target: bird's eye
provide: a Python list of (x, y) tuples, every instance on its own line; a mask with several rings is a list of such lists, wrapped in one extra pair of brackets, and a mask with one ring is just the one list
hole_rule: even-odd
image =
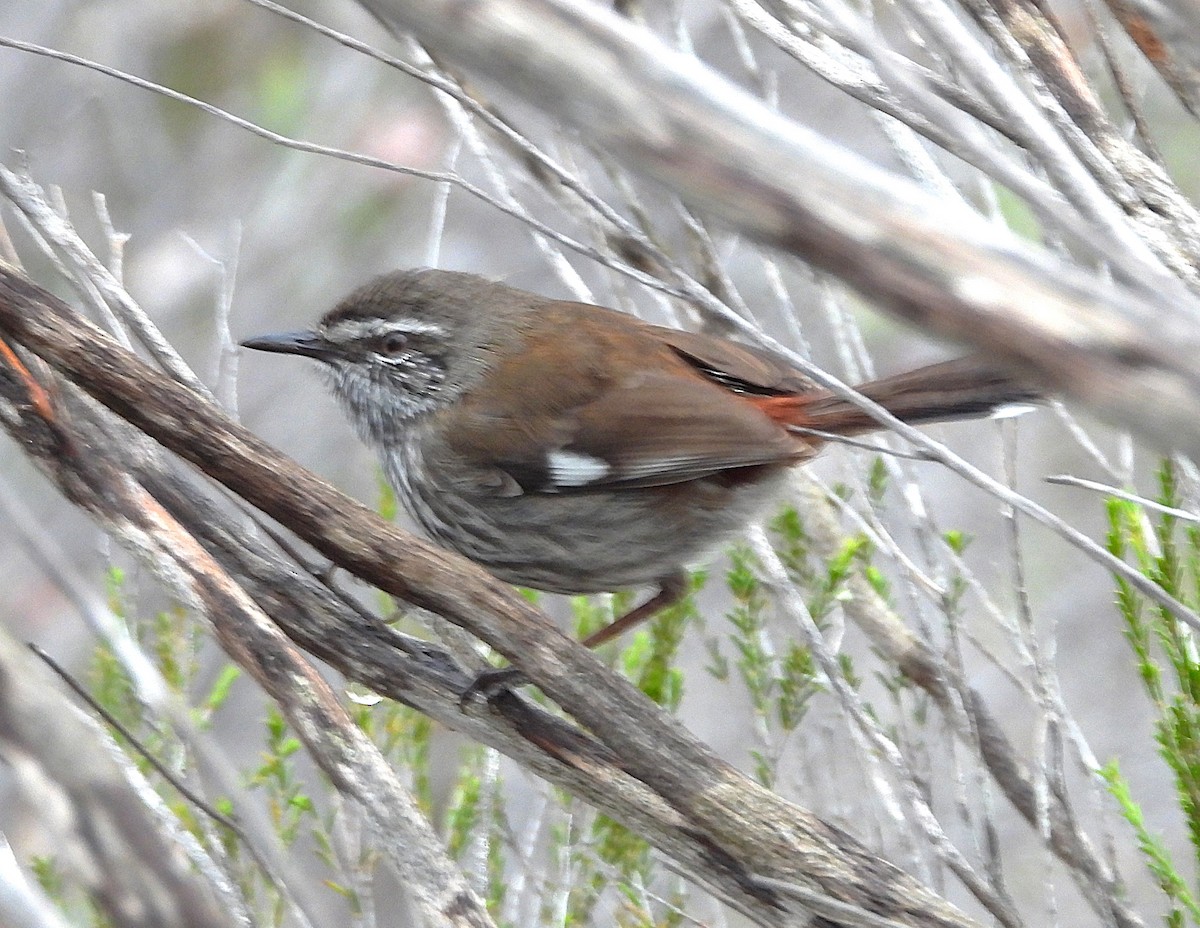
[(401, 354), (406, 348), (408, 341), (408, 336), (401, 332), (391, 332), (384, 336), (380, 342), (380, 349), (383, 354), (394, 356)]

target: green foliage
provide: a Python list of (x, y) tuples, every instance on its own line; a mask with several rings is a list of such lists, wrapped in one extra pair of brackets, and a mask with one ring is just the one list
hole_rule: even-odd
[[(963, 599), (970, 588), (963, 574), (957, 570), (947, 578), (942, 598), (942, 608), (952, 623), (961, 617)], [(948, 530), (942, 536), (945, 543), (958, 557), (962, 557), (973, 540), (972, 536), (957, 530)]]
[(1127, 782), (1121, 775), (1116, 760), (1104, 765), (1100, 773), (1123, 816), (1132, 828), (1149, 869), (1156, 879), (1160, 888), (1171, 902), (1171, 908), (1165, 919), (1168, 925), (1182, 925), (1185, 910), (1195, 923), (1200, 923), (1200, 907), (1176, 868), (1167, 849), (1159, 837), (1151, 833), (1145, 823), (1141, 808), (1133, 798)]
[(398, 500), (396, 494), (381, 469), (377, 468), (376, 473), (377, 502), (376, 509), (379, 515), (387, 521), (393, 521), (398, 513)]
[[(594, 813), (571, 815), (569, 827), (556, 829), (558, 845), (567, 853), (570, 865), (570, 886), (567, 897), (565, 925), (577, 926), (597, 924), (595, 909), (604, 891), (611, 888), (619, 898), (614, 921), (621, 928), (636, 928), (640, 926), (675, 926), (683, 923), (681, 897), (666, 898), (666, 907), (650, 905), (650, 901), (639, 888), (652, 885), (657, 868), (648, 843), (613, 819)], [(544, 909), (542, 924), (555, 924), (555, 914)], [(576, 811), (572, 801), (568, 807)]]
[(501, 796), (502, 781), (497, 777), (484, 778), (483, 772), (490, 756), (487, 749), (471, 746), (465, 752), (444, 818), (447, 849), (458, 861), (463, 861), (467, 851), (481, 841), (486, 841), (486, 869), (487, 879), (483, 894), (485, 902), (493, 916), (498, 916), (506, 894), (505, 854), (504, 837), (508, 830), (504, 818)]
[[(770, 604), (760, 579), (761, 567), (749, 549), (739, 548), (731, 552), (731, 565), (725, 580), (735, 603), (727, 617), (733, 629), (729, 639), (735, 652), (731, 663), (717, 647), (710, 647), (709, 672), (720, 679), (728, 678), (731, 667), (736, 670), (746, 690), (766, 744), (776, 742), (776, 734), (786, 735), (800, 726), (814, 697), (823, 691), (820, 674), (809, 648), (790, 636), (781, 649), (771, 642), (765, 626)], [(889, 595), (888, 581), (872, 562), (872, 546), (864, 536), (853, 536), (827, 561), (816, 556), (798, 511), (790, 507), (778, 515), (769, 526), (772, 543), (790, 578), (805, 595), (807, 608), (819, 628), (824, 629), (847, 593), (846, 583), (853, 576), (861, 576), (882, 596)], [(752, 751), (756, 779), (770, 787), (775, 777), (773, 751)], [(861, 684), (849, 654), (839, 655), (840, 670), (852, 687)], [(875, 490), (881, 494), (886, 486), (886, 472), (880, 469), (875, 475)]]
[(40, 886), (50, 899), (62, 903), (65, 890), (63, 879), (53, 858), (48, 856), (35, 856), (31, 861), (31, 867), (36, 880)]
[(231, 663), (223, 667), (201, 706), (201, 716), (203, 720), (207, 721), (225, 705), (232, 690), (233, 685), (241, 675), (240, 669), (235, 665)]
[(281, 44), (275, 46), (262, 58), (257, 81), (257, 101), (259, 114), (256, 120), (282, 133), (291, 134), (301, 130), (312, 101), (312, 94), (308, 79), (310, 73), (309, 64), (295, 47)]
[[(1178, 802), (1193, 851), (1193, 866), (1200, 861), (1200, 664), (1192, 631), (1161, 605), (1148, 602), (1125, 577), (1115, 576), (1115, 599), (1144, 689), (1158, 714), (1154, 734), (1159, 753), (1173, 774)], [(1195, 609), (1200, 603), (1197, 565), (1200, 561), (1200, 536), (1194, 526), (1181, 526), (1178, 519), (1169, 513), (1148, 513), (1135, 502), (1111, 497), (1107, 502), (1108, 528), (1107, 547), (1112, 554), (1133, 564), (1145, 576), (1175, 598)], [(1103, 772), (1108, 787), (1137, 838), (1149, 868), (1172, 905), (1167, 923), (1182, 924), (1184, 912), (1200, 925), (1200, 915), (1193, 897), (1159, 839), (1149, 833), (1139, 808), (1113, 762)], [(1179, 508), (1175, 467), (1165, 460), (1158, 470), (1158, 502), (1169, 508)]]
[[(633, 605), (633, 595), (627, 591), (614, 594), (610, 597), (575, 596), (570, 599), (573, 622), (573, 633), (576, 638), (583, 639), (602, 629)], [(615, 654), (615, 646), (608, 646), (600, 652), (611, 657)]]
[[(150, 724), (130, 680), (112, 650), (102, 641), (93, 648), (87, 675), (89, 695), (138, 741), (136, 747), (115, 730), (111, 733), (126, 750), (132, 762), (160, 794), (168, 809), (175, 815), (180, 825), (203, 846), (213, 847), (218, 856), (230, 862), (232, 875), (247, 887), (263, 882), (253, 863), (243, 856), (237, 837), (229, 830), (213, 823), (154, 768), (149, 757), (184, 776), (192, 764), (185, 747), (168, 727)], [(193, 702), (192, 717), (196, 725), (206, 727), (227, 703), (240, 672), (231, 662), (219, 666), (215, 678), (198, 700), (192, 699), (201, 669), (199, 655), (204, 639), (203, 630), (188, 611), (177, 604), (142, 617), (125, 571), (110, 565), (105, 574), (106, 604), (143, 651), (150, 655), (168, 687), (183, 698)], [(50, 886), (57, 880), (53, 859), (34, 860), (34, 871)], [(78, 922), (101, 926), (109, 924), (90, 901), (83, 908), (89, 915), (77, 917)], [(228, 802), (219, 798), (211, 802), (228, 817), (231, 813)]]
[(1025, 200), (1002, 184), (997, 184), (993, 186), (996, 196), (996, 202), (1004, 219), (1005, 224), (1011, 231), (1031, 241), (1042, 241), (1043, 233), (1038, 219)]
[(408, 774), (410, 787), (421, 810), (429, 815), (433, 807), (433, 800), (430, 773), (430, 752), (435, 725), (432, 719), (410, 707), (388, 701), (368, 704), (356, 704), (350, 708), (352, 716), (360, 727), (376, 744), (394, 766)]
[(694, 597), (707, 580), (705, 572), (691, 574), (689, 593), (679, 602), (660, 612), (646, 628), (638, 631), (621, 657), (624, 672), (648, 697), (669, 711), (677, 711), (683, 695), (683, 674), (672, 665), (688, 625), (699, 618)]
[[(650, 622), (629, 636), (627, 643), (619, 639), (597, 649), (597, 654), (617, 665), (647, 696), (671, 712), (678, 708), (683, 692), (683, 674), (672, 665), (688, 623), (699, 618), (693, 597), (706, 583), (706, 574), (697, 571), (690, 576), (688, 594), (678, 602), (656, 614)], [(630, 591), (622, 591), (607, 597), (576, 596), (571, 598), (574, 637), (582, 639), (600, 630), (635, 606), (635, 595)]]
[(459, 857), (467, 845), (479, 823), (479, 806), (481, 785), (482, 781), (478, 775), (464, 772), (457, 784), (450, 802), (446, 818), (447, 828), (447, 846), (452, 855)]
[(757, 576), (753, 555), (748, 550), (738, 548), (731, 553), (731, 564), (727, 577), (727, 583), (735, 603), (727, 617), (734, 630), (730, 638), (737, 655), (734, 663), (745, 686), (756, 714), (765, 717), (770, 713), (770, 701), (774, 692), (775, 676), (770, 653), (766, 646), (764, 635), (764, 616), (768, 603)]
[(810, 650), (794, 642), (789, 642), (782, 661), (782, 672), (779, 677), (778, 715), (780, 724), (785, 731), (790, 731), (797, 727), (803, 718), (809, 701), (821, 688), (814, 682), (817, 675), (817, 668)]
[(943, 539), (947, 546), (957, 555), (962, 556), (973, 539), (972, 536), (959, 530), (949, 530), (943, 533)]
[[(578, 878), (570, 895), (569, 908), (572, 923), (582, 925), (591, 924), (593, 909), (603, 890), (611, 885), (623, 892), (625, 907), (639, 908), (627, 891), (632, 885), (649, 880), (651, 861), (649, 844), (615, 821), (603, 815), (595, 815), (591, 824), (591, 840), (583, 845), (572, 858)], [(618, 917), (618, 924), (624, 925), (631, 924), (626, 918)]]
[[(128, 580), (122, 568), (112, 566), (105, 573), (106, 602), (111, 612), (123, 623), (138, 644), (150, 654), (169, 688), (185, 697), (200, 673), (199, 650), (204, 638), (186, 609), (177, 605), (159, 611), (147, 619), (138, 615), (128, 588)], [(157, 756), (177, 755), (183, 747), (170, 740), (167, 733), (146, 725), (143, 710), (131, 681), (109, 646), (102, 642), (94, 646), (88, 676), (90, 696), (142, 742), (148, 751)], [(194, 722), (201, 726), (207, 725), (228, 698), (239, 672), (231, 662), (221, 667), (207, 695), (193, 711)], [(135, 754), (134, 760), (143, 774), (150, 775), (151, 767), (145, 759)]]
[(291, 759), (302, 747), (299, 739), (290, 734), (286, 721), (274, 705), (268, 708), (266, 723), (266, 746), (263, 753), (262, 762), (248, 782), (251, 787), (264, 789), (269, 799), (268, 812), (279, 835), (286, 844), (294, 843), (303, 820), (314, 812), (313, 801), (303, 788)]
[[(142, 710), (134, 692), (132, 684), (114, 653), (106, 644), (100, 643), (94, 648), (89, 673), (90, 692), (93, 698), (116, 719), (131, 730), (137, 730), (142, 720)], [(129, 624), (125, 606), (125, 572), (117, 567), (109, 567), (105, 578), (106, 600), (110, 611), (119, 619)]]
[(867, 481), (867, 489), (868, 497), (873, 505), (879, 505), (882, 501), (887, 489), (888, 479), (888, 472), (887, 465), (883, 457), (877, 455), (873, 459), (868, 472)]
[(80, 898), (78, 892), (72, 892), (60, 869), (56, 858), (52, 856), (35, 856), (30, 861), (30, 868), (36, 881), (46, 895), (59, 909), (73, 925), (85, 925), (89, 928), (113, 928), (113, 924), (93, 899)]

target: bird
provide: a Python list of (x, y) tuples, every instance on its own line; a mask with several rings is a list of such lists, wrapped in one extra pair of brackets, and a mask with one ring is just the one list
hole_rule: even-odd
[[(462, 554), (507, 582), (552, 593), (585, 594), (649, 587), (650, 597), (582, 642), (590, 648), (609, 641), (682, 598), (688, 589), (687, 567), (704, 562), (784, 497), (790, 470), (816, 456), (831, 438), (861, 435), (883, 427), (858, 405), (820, 386), (779, 355), (717, 336), (655, 325), (614, 309), (545, 297), (468, 273), (422, 268), (384, 273), (350, 293), (309, 330), (263, 335), (242, 341), (243, 348), (314, 358), (359, 435), (378, 454), (386, 477), (409, 514), (433, 540)], [(1007, 406), (1037, 402), (1040, 394), (1006, 368), (978, 354), (863, 383), (855, 389), (906, 423), (920, 423), (985, 416)]]

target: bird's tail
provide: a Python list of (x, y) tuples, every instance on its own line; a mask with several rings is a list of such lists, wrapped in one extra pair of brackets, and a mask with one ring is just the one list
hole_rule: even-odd
[[(906, 423), (912, 424), (989, 416), (1009, 407), (1027, 406), (1042, 399), (1038, 391), (1015, 378), (1010, 371), (972, 356), (927, 366), (862, 384), (855, 389)], [(764, 398), (757, 400), (767, 414), (785, 426), (847, 436), (874, 431), (882, 427), (878, 421), (849, 401), (822, 390), (787, 396)]]

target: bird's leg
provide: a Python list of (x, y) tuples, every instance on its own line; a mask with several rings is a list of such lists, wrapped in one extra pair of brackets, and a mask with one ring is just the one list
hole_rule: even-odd
[[(587, 637), (581, 642), (585, 647), (592, 649), (607, 642), (644, 622), (661, 610), (679, 601), (687, 593), (688, 579), (685, 571), (679, 570), (659, 581), (658, 591), (646, 601)], [(523, 672), (514, 667), (482, 671), (460, 694), (460, 704), (466, 704), (477, 695), (490, 699), (506, 689), (523, 685), (528, 682)]]
[(686, 595), (688, 587), (688, 578), (686, 572), (680, 570), (660, 580), (657, 592), (646, 601), (584, 639), (581, 643), (589, 649), (593, 649), (630, 630), (641, 624), (663, 609), (675, 604)]

